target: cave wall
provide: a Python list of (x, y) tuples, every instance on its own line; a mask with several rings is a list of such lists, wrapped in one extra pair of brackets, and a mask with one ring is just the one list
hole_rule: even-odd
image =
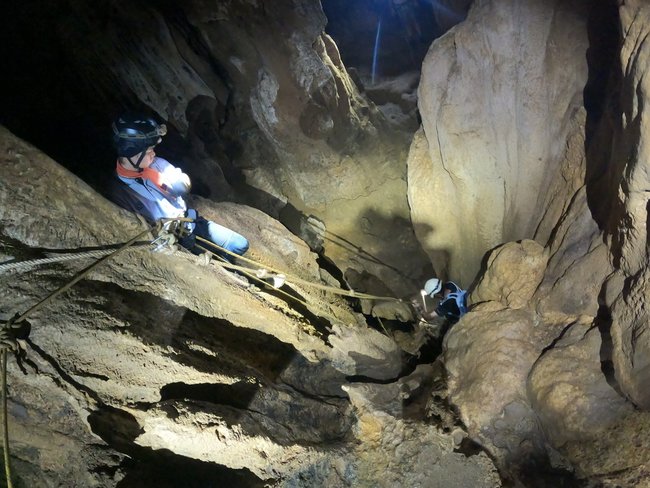
[(647, 73), (650, 68), (650, 47), (646, 41), (650, 16), (650, 8), (642, 2), (630, 2), (620, 8), (622, 40), (620, 56), (620, 90), (613, 99), (608, 113), (603, 122), (604, 130), (612, 128), (612, 152), (606, 153), (607, 169), (597, 187), (608, 186), (607, 197), (596, 204), (607, 209), (607, 219), (604, 224), (613, 261), (617, 267), (617, 274), (607, 282), (607, 299), (612, 311), (612, 337), (614, 345), (613, 359), (617, 379), (624, 393), (638, 406), (644, 409), (650, 408), (650, 397), (645, 386), (649, 372), (648, 354), (650, 345), (645, 333), (649, 320), (647, 305), (650, 294), (648, 267), (648, 225), (650, 210), (650, 181), (648, 171), (649, 152), (648, 123), (645, 114), (645, 102), (650, 95)]
[[(337, 46), (324, 31), (326, 22), (319, 0), (281, 1), (271, 7), (264, 2), (140, 2), (92, 2), (69, 0), (54, 5), (46, 1), (13, 6), (5, 20), (16, 18), (14, 25), (7, 25), (8, 44), (30, 54), (27, 60), (14, 53), (18, 66), (7, 75), (5, 97), (23, 86), (20, 79), (43, 75), (53, 88), (51, 93), (43, 86), (36, 92), (46, 100), (31, 99), (32, 110), (25, 111), (13, 102), (4, 123), (19, 135), (30, 139), (100, 190), (111, 173), (110, 121), (124, 107), (152, 111), (171, 128), (158, 153), (182, 166), (190, 174), (197, 194), (211, 199), (243, 201), (283, 220), (286, 225), (325, 253), (358, 289), (383, 281), (398, 297), (414, 290), (429, 264), (413, 232), (405, 189), (407, 134), (390, 128), (381, 112), (359, 92), (342, 63)], [(56, 70), (61, 70), (70, 81), (54, 83)], [(324, 224), (314, 229), (306, 220), (310, 214)], [(355, 282), (355, 276), (370, 275), (370, 284)], [(320, 227), (328, 229), (324, 237), (310, 238)], [(48, 101), (49, 96), (59, 100), (75, 98), (76, 104)]]
[[(647, 383), (646, 343), (648, 286), (648, 187), (643, 109), (647, 98), (646, 75), (648, 71), (646, 37), (648, 8), (643, 2), (581, 4), (582, 19), (570, 35), (580, 35), (582, 39), (564, 43), (559, 59), (552, 54), (554, 38), (535, 45), (546, 47), (541, 66), (548, 67), (561, 60), (552, 90), (539, 89), (520, 100), (510, 119), (501, 115), (486, 123), (479, 112), (461, 119), (470, 134), (451, 132), (445, 114), (455, 99), (447, 84), (420, 87), (421, 105), (428, 93), (442, 93), (433, 109), (441, 117), (424, 122), (411, 147), (408, 170), (415, 180), (410, 196), (415, 205), (421, 177), (429, 177), (429, 185), (456, 203), (470, 193), (479, 197), (489, 178), (484, 174), (479, 186), (462, 186), (473, 177), (474, 171), (456, 171), (458, 153), (471, 161), (475, 138), (486, 132), (499, 134), (504, 120), (518, 119), (517, 134), (537, 133), (516, 144), (515, 149), (528, 148), (516, 161), (523, 162), (544, 137), (545, 151), (556, 151), (556, 157), (543, 158), (542, 177), (536, 181), (516, 180), (517, 170), (506, 170), (500, 177), (527, 191), (528, 197), (512, 208), (527, 209), (532, 221), (506, 218), (495, 242), (514, 232), (519, 240), (497, 246), (486, 254), (481, 272), (469, 300), (474, 306), (445, 337), (444, 352), (452, 404), (457, 406), (471, 436), (488, 449), (506, 474), (528, 486), (557, 485), (567, 473), (603, 486), (636, 486), (646, 483), (649, 462), (648, 443), (642, 440), (648, 424), (647, 395), (641, 385)], [(511, 18), (531, 7), (529, 22), (538, 8), (572, 8), (567, 4), (477, 2), (467, 21), (481, 9), (489, 34), (494, 19)], [(524, 114), (529, 105), (552, 92), (557, 98), (548, 109), (545, 130)], [(474, 73), (484, 67), (483, 57), (476, 56), (452, 70), (458, 91), (463, 72)], [(486, 199), (479, 211), (517, 217), (516, 213)], [(467, 264), (464, 254), (448, 265), (451, 276), (461, 276)], [(499, 96), (503, 79), (496, 77), (486, 89)], [(450, 133), (460, 141), (446, 153), (444, 144)], [(463, 23), (447, 34), (456, 41), (463, 33)], [(481, 32), (474, 44), (477, 53), (486, 38)], [(431, 218), (419, 221), (420, 228), (433, 227)], [(446, 205), (431, 197), (426, 202), (436, 206)], [(507, 6), (514, 9), (513, 15), (500, 15)], [(539, 78), (526, 78), (526, 85), (533, 86)], [(560, 18), (551, 15), (542, 17), (552, 23)], [(501, 197), (507, 198), (511, 189), (507, 184)], [(495, 105), (507, 112), (507, 102)], [(594, 93), (601, 93), (603, 100), (593, 100)], [(463, 43), (464, 51), (475, 52), (473, 48)], [(481, 141), (488, 150), (493, 141)], [(519, 79), (515, 70), (509, 81)], [(470, 87), (476, 78), (466, 77)], [(511, 96), (519, 94), (515, 83)], [(440, 46), (449, 48), (442, 37)], [(464, 230), (455, 230), (458, 239)], [(608, 58), (615, 51), (618, 59)], [(472, 104), (465, 111), (477, 110)]]
[(422, 119), (423, 134), (416, 136), (409, 157), (409, 200), (418, 237), (439, 272), (469, 286), (479, 269), (484, 253), (502, 242), (533, 237), (544, 245), (563, 210), (581, 182), (581, 175), (576, 173), (584, 156), (581, 139), (585, 121), (582, 94), (587, 78), (587, 2), (499, 2), (483, 1), (474, 3), (467, 19), (434, 43), (423, 64), (418, 103)]
[[(72, 288), (29, 314), (30, 333), (20, 341), (25, 355), (20, 363), (12, 354), (8, 362), (8, 414), (11, 463), (15, 486), (173, 487), (178, 486), (375, 486), (387, 479), (413, 484), (437, 480), (435, 486), (461, 485), (495, 487), (500, 484), (495, 468), (485, 453), (468, 458), (459, 451), (450, 432), (424, 420), (434, 377), (432, 365), (406, 368), (407, 352), (392, 338), (369, 327), (345, 300), (304, 283), (337, 286), (305, 243), (268, 215), (248, 206), (197, 198), (194, 203), (205, 216), (253, 236), (249, 257), (288, 274), (283, 290), (298, 300), (292, 300), (189, 253), (169, 248), (153, 253), (148, 246), (131, 249), (103, 263)], [(33, 146), (0, 127), (0, 199), (0, 319), (5, 322), (16, 312), (23, 312), (74, 277), (94, 260), (77, 256), (76, 260), (7, 269), (4, 265), (71, 250), (82, 252), (125, 241), (147, 229), (136, 217), (105, 200), (95, 190)]]
[[(382, 115), (373, 104), (360, 95), (356, 86), (347, 73), (335, 44), (324, 32), (325, 18), (318, 1), (278, 3), (272, 10), (260, 5), (241, 5), (234, 3), (221, 7), (215, 19), (210, 5), (195, 4), (186, 13), (188, 20), (197, 30), (212, 54), (222, 62), (232, 86), (233, 125), (224, 125), (224, 136), (236, 146), (234, 164), (240, 168), (248, 183), (275, 199), (275, 208), (287, 202), (305, 215), (313, 215), (325, 223), (327, 233), (322, 241), (325, 252), (344, 273), (352, 287), (366, 289), (368, 285), (354, 279), (365, 271), (380, 278), (399, 296), (411, 289), (427, 263), (412, 232), (407, 202), (404, 198), (405, 148), (403, 136), (388, 130)], [(400, 242), (399, 249), (391, 245), (396, 241)], [(414, 277), (412, 282), (403, 276)]]

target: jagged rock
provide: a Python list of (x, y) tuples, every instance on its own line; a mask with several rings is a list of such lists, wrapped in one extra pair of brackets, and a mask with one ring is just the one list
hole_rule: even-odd
[(638, 412), (626, 417), (587, 442), (582, 439), (568, 442), (564, 450), (570, 458), (580, 477), (591, 480), (595, 483), (605, 486), (642, 486), (647, 483), (648, 471), (650, 460), (648, 453), (650, 449), (647, 433), (650, 426), (650, 415), (646, 412)]
[(648, 355), (650, 348), (650, 341), (647, 336), (647, 331), (650, 320), (647, 307), (650, 302), (650, 272), (646, 266), (645, 270), (629, 278), (626, 285), (612, 305), (612, 332), (614, 369), (616, 373), (616, 379), (624, 393), (636, 405), (645, 410), (650, 409), (650, 393), (647, 388), (650, 372), (650, 366)]
[(478, 303), (484, 301), (498, 301), (509, 308), (516, 309), (523, 308), (528, 305), (531, 298), (542, 280), (548, 259), (548, 251), (534, 241), (525, 240), (520, 243), (509, 243), (501, 246), (489, 254), (485, 273), (482, 277), (480, 283), (471, 294), (470, 303)]
[(532, 405), (550, 442), (557, 447), (563, 446), (566, 442), (581, 440), (588, 442), (602, 435), (605, 430), (618, 423), (633, 412), (632, 406), (609, 384), (607, 378), (603, 374), (600, 356), (602, 342), (598, 329), (590, 324), (575, 323), (569, 326), (560, 339), (535, 364), (530, 375), (528, 389)]
[(386, 336), (372, 330), (356, 330), (352, 328), (343, 328), (335, 326), (329, 340), (333, 350), (333, 367), (349, 376), (361, 376), (378, 380), (385, 380), (397, 378), (402, 368), (402, 351), (394, 341)]
[(345, 387), (356, 410), (359, 420), (355, 428), (358, 437), (364, 441), (358, 447), (355, 454), (358, 474), (357, 483), (360, 487), (374, 485), (380, 479), (379, 486), (425, 486), (429, 487), (468, 486), (492, 487), (501, 485), (496, 472), (490, 472), (489, 464), (481, 453), (471, 464), (463, 454), (454, 451), (456, 446), (453, 435), (439, 431), (433, 426), (420, 425), (408, 421), (415, 411), (422, 408), (430, 389), (433, 370), (431, 365), (424, 365), (419, 367), (410, 375), (391, 385), (369, 384), (354, 384)]
[[(646, 357), (649, 343), (647, 339), (648, 319), (648, 201), (650, 182), (648, 171), (648, 123), (645, 116), (645, 105), (649, 92), (645, 75), (650, 67), (650, 49), (646, 42), (650, 10), (644, 2), (632, 1), (620, 6), (620, 28), (623, 35), (620, 57), (620, 92), (612, 95), (613, 100), (603, 120), (601, 133), (610, 131), (611, 149), (602, 153), (594, 153), (595, 174), (600, 178), (593, 185), (590, 202), (600, 223), (606, 230), (613, 264), (620, 270), (619, 275), (608, 281), (607, 300), (612, 316), (611, 334), (614, 343), (613, 356), (616, 377), (625, 395), (639, 407), (646, 409), (650, 407), (650, 398), (647, 391), (648, 365)], [(610, 117), (616, 117), (617, 123), (609, 124)]]
[[(88, 276), (83, 283), (29, 318), (32, 325), (26, 367), (30, 374), (24, 377), (12, 363), (10, 370), (12, 422), (22, 425), (14, 434), (15, 454), (26, 473), (42, 471), (52, 477), (93, 478), (92, 466), (112, 464), (115, 475), (101, 486), (112, 486), (124, 475), (119, 452), (138, 452), (148, 446), (158, 450), (164, 448), (178, 456), (219, 463), (235, 470), (243, 468), (240, 454), (250, 443), (257, 444), (258, 460), (247, 457), (245, 469), (263, 479), (276, 477), (290, 452), (295, 461), (293, 469), (320, 458), (307, 445), (322, 442), (308, 436), (334, 428), (327, 442), (339, 442), (350, 426), (341, 385), (344, 379), (327, 361), (329, 347), (319, 338), (320, 332), (302, 322), (286, 303), (251, 292), (226, 270), (201, 263), (189, 253), (152, 253), (139, 249), (124, 253)], [(0, 186), (4, 238), (12, 237), (15, 249), (46, 247), (66, 249), (124, 241), (143, 228), (138, 220), (107, 201), (47, 157), (2, 129), (0, 140), (3, 167), (10, 169)], [(235, 205), (218, 205), (199, 200), (200, 211), (255, 238), (250, 255), (286, 270), (296, 270), (304, 279), (318, 279), (318, 268), (306, 245), (260, 211)], [(26, 309), (49, 290), (61, 285), (78, 265), (70, 264), (60, 267), (46, 266), (30, 274), (1, 274), (4, 285), (0, 296), (5, 320), (11, 311)], [(65, 446), (90, 453), (97, 442), (106, 457), (68, 471), (53, 472), (47, 464), (53, 456), (33, 455), (33, 429), (40, 429), (38, 437), (72, 436), (61, 448), (59, 459), (66, 457)], [(52, 397), (69, 396), (66, 408), (53, 401), (33, 408), (30, 393), (38, 386), (45, 388), (41, 375), (51, 378)], [(180, 432), (191, 437), (210, 435), (212, 445), (230, 445), (222, 457), (206, 456), (200, 443), (177, 441)], [(322, 294), (295, 286), (309, 306), (322, 310)], [(341, 301), (327, 303), (339, 321), (357, 320)], [(29, 417), (56, 417), (63, 408), (70, 428), (55, 422), (28, 423)], [(74, 434), (69, 429), (83, 430), (85, 417), (102, 441), (93, 436)], [(129, 425), (123, 437), (115, 438), (110, 431)], [(310, 419), (300, 428), (301, 409)], [(215, 436), (214, 424), (219, 424), (223, 437)], [(240, 416), (239, 430), (232, 427)], [(329, 397), (322, 404), (319, 395)]]
[(419, 72), (408, 72), (396, 77), (381, 81), (367, 88), (365, 92), (368, 96), (378, 107), (382, 112), (388, 122), (392, 124), (398, 129), (413, 133), (418, 129), (417, 110), (417, 97), (416, 93), (419, 80)]
[[(417, 276), (426, 264), (411, 229), (403, 181), (406, 144), (386, 131), (384, 119), (374, 105), (361, 96), (342, 63), (336, 44), (323, 31), (325, 19), (316, 0), (282, 4), (273, 9), (236, 2), (221, 6), (216, 18), (211, 6), (199, 3), (184, 7), (185, 15), (215, 57), (220, 60), (233, 84), (231, 121), (220, 132), (238, 151), (234, 164), (242, 170), (248, 184), (271, 195), (280, 203), (287, 202), (298, 210), (323, 222), (327, 231), (323, 243), (324, 252), (342, 269), (368, 271), (387, 283), (395, 295), (404, 295), (415, 286), (394, 273), (395, 268), (410, 276)], [(396, 240), (402, 244), (399, 250), (389, 248), (383, 243)], [(241, 124), (245, 119), (255, 126), (242, 133)], [(374, 259), (362, 259), (367, 252)], [(292, 31), (290, 39), (283, 33)]]
[(549, 241), (548, 248), (550, 256), (543, 280), (536, 291), (533, 301), (537, 303), (537, 309), (547, 322), (571, 322), (578, 315), (597, 316), (599, 309), (599, 298), (605, 279), (613, 271), (601, 233), (589, 210), (584, 186), (576, 193), (566, 211), (561, 217), (554, 231), (553, 238)]
[(482, 311), (480, 304), (475, 310), (465, 315), (450, 331), (445, 338), (444, 364), (448, 372), (449, 401), (458, 406), (461, 419), (466, 426), (471, 437), (483, 444), (499, 458), (510, 461), (535, 455), (542, 441), (542, 437), (533, 411), (527, 400), (526, 385), (528, 374), (545, 345), (539, 343), (539, 335), (535, 333), (534, 315), (525, 309), (515, 310)]
[[(600, 336), (594, 331), (589, 340), (581, 342), (574, 336), (593, 327), (598, 313), (597, 295), (610, 271), (605, 247), (598, 243), (598, 231), (588, 211), (585, 190), (577, 191), (546, 249), (531, 241), (505, 244), (491, 253), (486, 263), (486, 268), (469, 301), (477, 303), (445, 337), (445, 364), (449, 373), (450, 400), (458, 406), (469, 433), (487, 447), (500, 461), (502, 468), (516, 478), (525, 477), (526, 465), (544, 463), (556, 469), (567, 469), (558, 451), (566, 441), (571, 435), (595, 436), (602, 428), (620, 421), (629, 409), (625, 401), (607, 382), (600, 368)], [(567, 389), (566, 381), (557, 369), (574, 361), (570, 373), (581, 387), (569, 388), (572, 397), (561, 396)], [(569, 402), (577, 410), (573, 415), (554, 411), (556, 402)], [(580, 421), (582, 415), (600, 418), (601, 422)], [(564, 429), (558, 426), (567, 421)]]
[[(579, 157), (582, 137), (574, 135), (569, 140), (565, 153), (574, 161), (582, 161), (577, 167), (563, 165), (564, 193), (572, 196), (544, 216), (535, 236), (550, 235), (544, 251), (537, 250), (543, 272), (515, 254), (501, 256), (499, 250), (520, 250), (519, 244), (508, 244), (493, 252), (473, 295), (474, 301), (497, 300), (480, 303), (453, 328), (446, 339), (445, 360), (450, 373), (450, 400), (457, 405), (470, 434), (487, 446), (511, 477), (526, 481), (525, 464), (541, 462), (556, 470), (573, 471), (580, 478), (588, 477), (608, 485), (643, 483), (648, 462), (643, 446), (626, 461), (616, 461), (606, 452), (619, 442), (623, 451), (629, 443), (622, 438), (634, 428), (644, 429), (646, 415), (634, 411), (632, 404), (647, 406), (644, 390), (646, 363), (643, 359), (643, 331), (648, 322), (644, 304), (648, 300), (647, 266), (638, 249), (646, 237), (644, 224), (638, 232), (638, 222), (645, 222), (645, 213), (617, 222), (618, 234), (611, 239), (604, 239), (601, 230), (609, 221), (603, 218), (603, 208), (610, 204), (614, 213), (624, 207), (613, 198), (594, 199), (594, 185), (603, 192), (606, 171), (595, 181), (594, 161)], [(505, 291), (513, 288), (507, 277), (515, 274), (521, 271), (520, 284), (530, 282), (531, 286), (523, 286), (520, 300), (510, 303), (500, 288), (501, 279)], [(630, 169), (626, 174), (632, 179), (622, 186), (629, 188), (644, 182), (644, 173)], [(497, 399), (488, 409), (480, 410), (478, 396), (482, 393), (486, 398)], [(636, 144), (634, 136), (624, 131), (613, 135), (630, 144)], [(625, 7), (636, 12), (634, 19), (643, 18), (643, 8), (636, 4)], [(624, 31), (630, 33), (629, 45), (635, 45), (638, 32), (625, 26)], [(622, 173), (621, 165), (613, 165), (609, 176), (615, 179)], [(528, 318), (521, 321), (514, 320), (515, 307)], [(518, 343), (506, 349), (497, 338)], [(483, 328), (491, 325), (495, 329), (490, 337)], [(499, 374), (501, 385), (489, 381)], [(575, 185), (582, 178), (586, 178), (586, 186)], [(609, 360), (613, 360), (613, 371), (608, 371)], [(628, 250), (630, 259), (621, 258)], [(610, 325), (612, 344), (608, 341)], [(631, 192), (628, 203), (635, 199)]]

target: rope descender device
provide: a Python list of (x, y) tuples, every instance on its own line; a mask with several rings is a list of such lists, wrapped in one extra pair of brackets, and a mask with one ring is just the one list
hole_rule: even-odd
[(152, 252), (160, 252), (164, 249), (173, 250), (175, 245), (178, 240), (174, 232), (170, 232), (163, 228), (158, 233), (157, 237), (151, 241), (152, 248), (153, 246)]

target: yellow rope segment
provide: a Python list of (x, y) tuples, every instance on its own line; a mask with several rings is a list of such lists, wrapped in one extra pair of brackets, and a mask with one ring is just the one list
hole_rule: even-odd
[[(311, 282), (262, 264), (245, 256), (241, 256), (226, 249), (214, 243), (199, 236), (195, 236), (197, 240), (217, 248), (222, 251), (234, 257), (257, 267), (257, 269), (252, 269), (227, 263), (221, 263), (224, 267), (240, 271), (254, 272), (259, 271), (270, 271), (276, 275), (280, 275), (285, 277), (287, 282), (312, 287), (340, 295), (363, 299), (403, 302), (400, 298), (372, 295), (354, 291), (355, 290), (345, 290), (326, 285)], [(201, 249), (205, 249), (202, 245)]]

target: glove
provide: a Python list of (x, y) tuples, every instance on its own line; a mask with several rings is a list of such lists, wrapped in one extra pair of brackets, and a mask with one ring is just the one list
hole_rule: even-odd
[(170, 194), (176, 197), (186, 195), (191, 189), (191, 183), (188, 176), (181, 172), (181, 177), (170, 186), (168, 190)]
[(196, 223), (199, 217), (198, 211), (195, 209), (188, 208), (185, 213), (185, 217), (194, 220), (191, 222), (183, 222), (184, 228), (188, 235), (192, 235), (196, 227)]

